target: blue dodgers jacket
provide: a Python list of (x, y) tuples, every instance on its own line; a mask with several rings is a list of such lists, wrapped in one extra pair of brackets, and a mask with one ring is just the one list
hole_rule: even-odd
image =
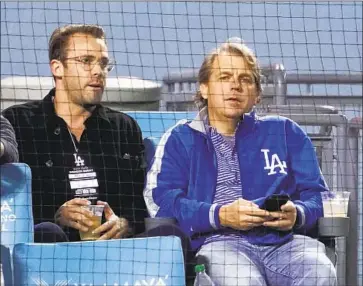
[[(298, 232), (305, 233), (314, 228), (319, 217), (323, 216), (322, 203), (320, 192), (328, 190), (320, 170), (314, 148), (310, 139), (304, 131), (294, 122), (287, 118), (279, 116), (258, 117), (254, 111), (249, 114), (245, 114), (236, 131), (236, 147), (238, 154), (242, 187), (242, 197), (247, 200), (253, 201), (260, 206), (264, 203), (266, 197), (272, 194), (289, 194), (292, 200), (297, 207), (297, 224)], [(214, 148), (210, 138), (207, 134), (202, 111), (193, 121), (181, 120), (164, 134), (160, 141), (147, 176), (144, 192), (144, 196), (149, 213), (151, 217), (175, 217), (183, 231), (191, 237), (194, 251), (199, 248), (207, 236), (216, 231), (224, 231), (219, 221), (219, 210), (221, 206), (212, 203), (216, 191), (217, 171), (217, 161)], [(292, 237), (292, 231), (285, 232), (261, 226), (247, 231), (239, 232), (252, 243), (263, 245), (278, 244), (286, 241)]]

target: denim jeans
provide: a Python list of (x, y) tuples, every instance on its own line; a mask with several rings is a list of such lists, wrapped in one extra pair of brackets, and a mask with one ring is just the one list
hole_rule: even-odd
[(298, 286), (333, 286), (337, 285), (336, 271), (332, 263), (325, 253), (325, 245), (317, 240), (306, 236), (298, 235), (294, 235), (293, 239), (281, 245), (264, 246), (251, 244), (246, 239), (240, 238), (231, 240), (217, 241), (203, 245), (196, 256), (203, 256), (203, 260), (207, 262), (206, 266), (210, 276), (217, 286)]

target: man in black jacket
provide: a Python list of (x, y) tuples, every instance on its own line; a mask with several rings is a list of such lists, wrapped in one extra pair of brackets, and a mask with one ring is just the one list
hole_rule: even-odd
[(35, 238), (36, 242), (71, 241), (79, 241), (79, 231), (87, 231), (91, 226), (91, 213), (83, 207), (90, 204), (103, 205), (106, 222), (95, 230), (101, 239), (112, 239), (126, 237), (144, 231), (143, 223), (146, 212), (142, 193), (144, 182), (144, 150), (141, 131), (136, 121), (127, 115), (105, 107), (100, 104), (105, 86), (107, 73), (112, 70), (114, 64), (109, 57), (104, 31), (101, 27), (93, 25), (71, 25), (55, 29), (49, 41), (49, 54), (50, 66), (56, 86), (42, 100), (14, 106), (2, 112), (14, 127), (19, 147), (20, 161), (28, 164), (32, 171), (32, 185), (33, 211), (35, 223)]

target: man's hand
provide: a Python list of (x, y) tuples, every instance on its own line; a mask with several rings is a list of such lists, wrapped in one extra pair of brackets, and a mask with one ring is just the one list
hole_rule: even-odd
[(281, 211), (274, 212), (270, 212), (271, 217), (272, 217), (276, 220), (264, 222), (263, 225), (265, 226), (274, 228), (278, 230), (285, 231), (291, 230), (294, 226), (296, 221), (297, 213), (296, 207), (292, 201), (288, 201), (287, 203), (281, 206)]
[(55, 222), (62, 226), (67, 226), (85, 232), (89, 230), (87, 229), (93, 225), (92, 221), (90, 220), (93, 216), (92, 212), (91, 212), (81, 206), (86, 206), (90, 204), (89, 200), (78, 198), (74, 199), (70, 200), (63, 204), (57, 211), (55, 215)]
[(124, 218), (120, 218), (114, 214), (113, 210), (111, 208), (107, 202), (99, 201), (96, 203), (99, 205), (104, 205), (104, 212), (106, 220), (106, 222), (92, 232), (97, 234), (102, 233), (101, 237), (97, 240), (104, 240), (115, 239), (127, 236), (129, 233), (129, 228), (128, 221)]
[(220, 209), (219, 216), (220, 222), (222, 226), (229, 227), (239, 230), (248, 230), (262, 225), (270, 219), (269, 212), (265, 210), (260, 209), (257, 205), (252, 202), (242, 199), (238, 199), (232, 203), (221, 207)]

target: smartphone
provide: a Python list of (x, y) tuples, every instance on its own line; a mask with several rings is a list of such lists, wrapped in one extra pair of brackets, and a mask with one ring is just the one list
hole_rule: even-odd
[(266, 199), (262, 207), (262, 209), (264, 209), (268, 211), (281, 211), (281, 206), (285, 204), (290, 200), (290, 196), (286, 194), (273, 194), (266, 198)]

